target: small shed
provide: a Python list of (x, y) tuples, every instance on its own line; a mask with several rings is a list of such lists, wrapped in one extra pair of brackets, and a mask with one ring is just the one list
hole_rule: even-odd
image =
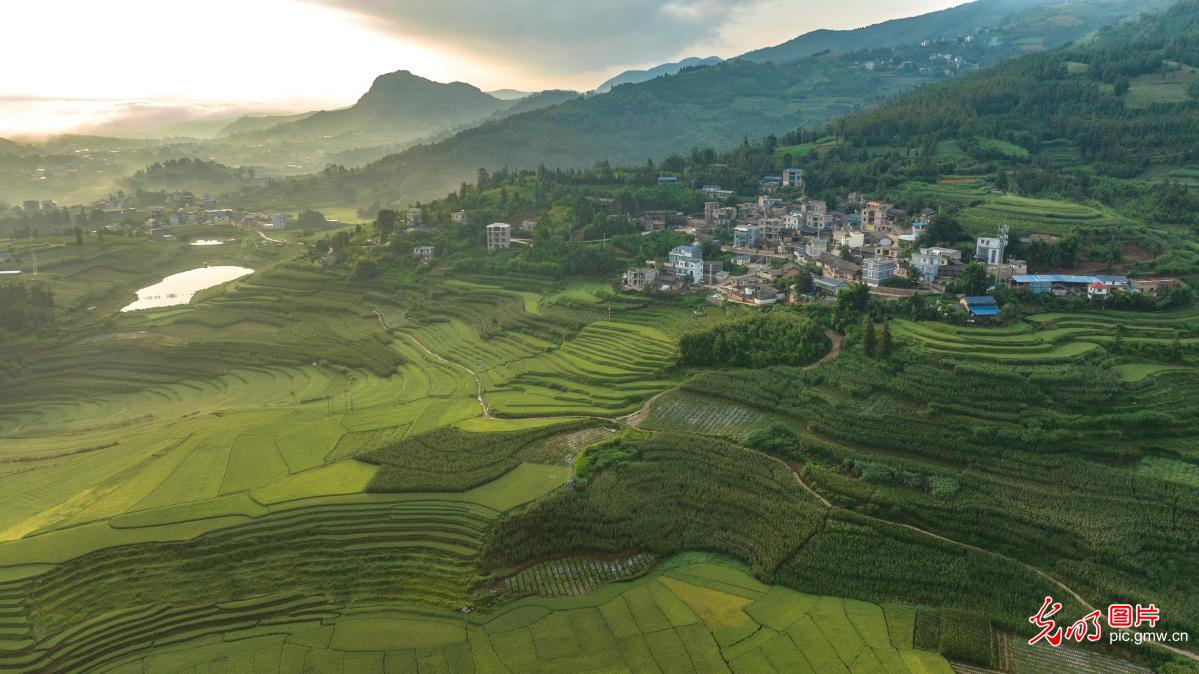
[(968, 296), (961, 299), (960, 303), (972, 317), (989, 317), (998, 315), (1000, 312), (1000, 308), (994, 298), (990, 296)]

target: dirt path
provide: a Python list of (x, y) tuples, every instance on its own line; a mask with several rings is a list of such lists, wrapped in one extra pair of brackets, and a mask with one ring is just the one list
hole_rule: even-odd
[(625, 424), (632, 427), (638, 427), (648, 416), (655, 401), (667, 393), (675, 389), (668, 389), (668, 390), (660, 392), (647, 399), (638, 410), (630, 414), (620, 417), (611, 419), (616, 422)]
[(828, 353), (816, 362), (804, 367), (803, 369), (811, 369), (819, 366), (831, 361), (836, 358), (842, 353), (845, 339), (844, 335), (829, 329), (825, 331), (831, 342), (831, 347)]
[[(433, 358), (439, 361), (464, 370), (469, 373), (476, 383), (476, 398), (479, 403), (484, 418), (493, 418), (485, 398), (483, 386), (480, 376), (472, 369), (462, 364), (447, 359), (431, 350), (414, 336), (408, 333), (400, 333)], [(372, 305), (365, 305), (374, 312), (382, 328), (389, 333), (397, 332), (386, 320), (382, 313)]]
[[(959, 547), (999, 558), (1020, 565), (1048, 581), (1073, 598), (1088, 612), (1094, 611), (1095, 607), (1080, 594), (1061, 581), (1038, 568), (1020, 560), (970, 544), (961, 542), (910, 524), (888, 520), (873, 516), (856, 513), (866, 519), (885, 524), (899, 526), (937, 540)], [(797, 466), (780, 458), (748, 448), (744, 448), (748, 451), (765, 457), (788, 468), (801, 487), (828, 508), (840, 508), (831, 503), (804, 481)], [(1177, 655), (1199, 662), (1199, 655), (1164, 643), (1150, 642)], [(1132, 630), (1120, 630), (1128, 633)]]
[(257, 231), (258, 235), (264, 240), (269, 242), (278, 244), (282, 245), (286, 245), (287, 242), (269, 237), (261, 231)]
[(462, 364), (447, 359), (429, 349), (413, 335), (406, 333), (401, 333), (418, 347), (432, 357), (444, 363), (463, 369), (471, 375), (476, 384), (476, 398), (480, 405), (484, 418), (493, 418), (488, 405), (485, 399), (482, 381), (478, 374), (472, 369)]

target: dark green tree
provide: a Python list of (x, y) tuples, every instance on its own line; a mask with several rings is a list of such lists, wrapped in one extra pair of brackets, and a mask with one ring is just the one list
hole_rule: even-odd
[(885, 360), (890, 357), (893, 351), (893, 346), (891, 333), (889, 327), (889, 321), (884, 321), (878, 345), (878, 357)]
[(395, 210), (387, 209), (383, 209), (378, 212), (374, 225), (377, 237), (382, 241), (386, 241), (394, 231), (398, 220), (398, 215)]
[(863, 350), (868, 357), (875, 357), (878, 350), (878, 344), (872, 317), (868, 315), (863, 319), (863, 333), (862, 340)]

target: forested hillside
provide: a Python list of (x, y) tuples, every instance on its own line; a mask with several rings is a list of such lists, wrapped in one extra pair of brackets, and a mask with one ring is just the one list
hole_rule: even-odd
[(823, 142), (822, 147), (802, 160), (811, 175), (811, 187), (892, 191), (912, 180), (931, 180), (950, 175), (983, 175), (996, 187), (1026, 196), (1062, 196), (1077, 201), (1094, 199), (1156, 223), (1195, 223), (1196, 201), (1189, 188), (1199, 157), (1199, 105), (1195, 101), (1199, 54), (1199, 2), (1186, 0), (1161, 15), (1150, 16), (1134, 24), (1104, 31), (1090, 44), (1023, 58), (957, 81), (915, 92), (893, 103), (840, 120), (827, 128), (799, 131), (780, 140), (785, 145)]
[[(278, 184), (263, 198), (272, 204), (306, 199), (308, 203), (354, 205), (404, 203), (436, 197), (472, 178), (479, 168), (585, 167), (604, 160), (614, 165), (634, 165), (693, 147), (731, 148), (746, 137), (756, 139), (798, 127), (809, 127), (872, 105), (912, 89), (988, 67), (1042, 46), (1085, 36), (1099, 26), (1142, 10), (1145, 4), (1114, 0), (1100, 3), (1075, 3), (1065, 7), (1050, 6), (989, 28), (985, 39), (955, 39), (888, 48), (878, 47), (852, 52), (826, 52), (785, 64), (761, 63), (740, 59), (617, 88), (607, 94), (587, 97), (468, 129), (440, 142), (414, 147), (354, 171), (332, 171), (318, 178)], [(936, 14), (909, 20), (918, 25), (935, 35)], [(1007, 21), (1008, 14), (978, 14), (978, 20)]]
[[(847, 51), (912, 44), (925, 40), (935, 41), (977, 34), (976, 39), (1009, 43), (1026, 49), (1060, 45), (1090, 31), (1140, 11), (1151, 11), (1168, 7), (1171, 0), (1141, 0), (1135, 3), (1124, 0), (1091, 0), (1087, 2), (1046, 2), (1042, 0), (980, 0), (939, 11), (913, 17), (893, 20), (854, 30), (816, 30), (776, 46), (752, 51), (740, 57), (750, 61), (783, 63), (800, 59), (826, 50)], [(1029, 33), (1022, 36), (1012, 29), (1022, 27)]]

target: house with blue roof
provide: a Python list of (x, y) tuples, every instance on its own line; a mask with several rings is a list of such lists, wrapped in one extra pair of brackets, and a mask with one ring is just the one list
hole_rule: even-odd
[(992, 317), (1000, 314), (1000, 308), (994, 298), (990, 296), (966, 296), (960, 300), (960, 303), (971, 317)]

